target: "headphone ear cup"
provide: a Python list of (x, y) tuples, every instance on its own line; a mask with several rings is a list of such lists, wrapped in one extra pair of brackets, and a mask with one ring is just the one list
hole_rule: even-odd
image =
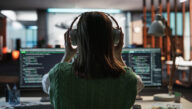
[(119, 43), (120, 35), (120, 29), (114, 29), (113, 27), (112, 33), (114, 44), (118, 44)]
[(77, 33), (77, 29), (73, 29), (69, 32), (70, 36), (72, 45), (76, 46), (77, 44), (77, 37), (78, 37)]

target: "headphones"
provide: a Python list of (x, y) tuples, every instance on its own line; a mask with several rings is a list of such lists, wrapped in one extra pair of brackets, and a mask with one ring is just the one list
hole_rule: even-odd
[[(114, 44), (118, 44), (119, 43), (120, 33), (121, 31), (119, 26), (117, 22), (114, 17), (113, 18), (110, 14), (106, 13), (104, 14), (108, 16), (109, 16), (115, 23), (117, 27), (115, 28), (112, 27), (112, 35), (114, 43)], [(70, 30), (69, 34), (71, 37), (70, 36), (72, 44), (73, 45), (77, 45), (77, 40), (78, 34), (77, 33), (77, 29), (72, 29), (73, 25), (75, 22), (81, 15), (80, 15), (76, 17), (71, 24), (70, 28), (68, 29)]]

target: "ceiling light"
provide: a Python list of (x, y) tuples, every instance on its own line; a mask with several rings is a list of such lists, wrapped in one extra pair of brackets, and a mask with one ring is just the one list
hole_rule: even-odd
[(38, 17), (37, 19), (37, 15), (36, 11), (18, 11), (16, 12), (17, 16), (17, 20), (22, 21), (37, 21)]
[(16, 13), (14, 11), (10, 10), (3, 10), (0, 12), (8, 18), (15, 21), (16, 19)]
[(185, 0), (180, 0), (180, 3), (185, 2), (187, 1)]

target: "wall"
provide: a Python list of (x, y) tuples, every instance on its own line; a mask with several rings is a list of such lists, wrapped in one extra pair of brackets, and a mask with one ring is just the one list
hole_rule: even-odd
[(8, 49), (11, 49), (12, 50), (16, 48), (16, 42), (15, 44), (16, 39), (19, 39), (17, 38), (21, 39), (21, 47), (26, 47), (26, 42), (25, 44), (26, 36), (26, 30), (24, 26), (20, 23), (16, 21), (13, 21), (9, 19), (7, 19), (7, 30), (6, 28), (7, 34), (7, 45)]
[[(48, 32), (48, 44), (54, 47), (54, 46), (59, 44), (60, 45), (62, 46), (60, 47), (64, 47), (64, 34), (66, 31), (66, 29), (62, 29), (55, 26), (58, 25), (59, 25), (63, 24), (69, 27), (71, 24), (71, 23), (75, 17), (79, 15), (80, 14), (72, 14), (56, 13), (49, 13), (48, 16), (48, 21), (47, 19), (48, 24), (47, 28)], [(111, 14), (117, 21), (119, 25), (122, 29), (125, 35), (126, 35), (125, 30), (125, 22), (126, 18), (125, 14)], [(116, 27), (115, 23), (113, 23), (114, 27)], [(125, 37), (124, 39), (126, 39)]]
[(132, 39), (131, 44), (142, 45), (143, 43), (143, 32), (142, 28), (143, 24), (142, 19), (142, 14), (140, 13), (134, 13), (130, 14), (132, 15)]
[(190, 22), (189, 12), (187, 12), (185, 16), (185, 29), (184, 42), (184, 59), (186, 60), (190, 60), (190, 44), (191, 42), (192, 43), (191, 41), (190, 43)]

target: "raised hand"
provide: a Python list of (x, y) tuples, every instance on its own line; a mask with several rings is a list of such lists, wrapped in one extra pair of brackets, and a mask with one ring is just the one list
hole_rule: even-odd
[(123, 61), (121, 52), (122, 52), (123, 45), (124, 43), (123, 44), (124, 40), (124, 35), (121, 28), (120, 29), (120, 36), (119, 43), (115, 46), (114, 47), (114, 54), (116, 58), (117, 60), (118, 58), (118, 61), (123, 65), (121, 66), (126, 66), (126, 65)]
[(65, 54), (62, 60), (62, 62), (70, 62), (72, 58), (73, 58), (77, 51), (77, 48), (73, 48), (71, 42), (71, 40), (69, 36), (69, 30), (70, 32), (69, 28), (65, 33), (64, 35), (65, 47)]

